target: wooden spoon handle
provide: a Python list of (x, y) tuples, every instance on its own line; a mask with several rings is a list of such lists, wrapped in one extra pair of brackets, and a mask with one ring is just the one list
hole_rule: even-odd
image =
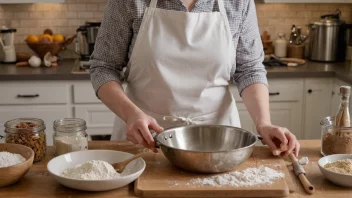
[[(297, 164), (298, 168), (300, 168), (302, 169), (301, 173), (298, 174), (298, 176), (305, 191), (309, 194), (313, 194), (315, 192), (315, 188), (314, 187), (308, 180), (309, 179), (307, 179), (302, 166), (298, 163), (298, 158), (297, 160), (296, 156), (292, 153), (291, 152), (289, 156), (292, 161), (292, 162)], [(294, 165), (293, 167), (295, 167)], [(295, 169), (294, 171), (296, 171)]]
[(136, 159), (141, 157), (147, 153), (148, 152), (142, 152), (140, 153), (139, 153), (135, 155), (131, 158), (130, 158), (122, 163), (127, 164)]
[(308, 180), (305, 175), (306, 174), (301, 173), (303, 174), (299, 174), (299, 176), (298, 176), (302, 184), (302, 185), (307, 193), (309, 194), (313, 194), (315, 192), (315, 188), (314, 187)]

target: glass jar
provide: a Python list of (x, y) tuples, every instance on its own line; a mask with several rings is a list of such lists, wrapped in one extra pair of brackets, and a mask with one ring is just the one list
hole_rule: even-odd
[(20, 118), (18, 119), (10, 120), (5, 123), (6, 143), (12, 143), (24, 145), (29, 147), (33, 150), (35, 154), (34, 158), (34, 162), (38, 162), (44, 159), (46, 152), (46, 135), (45, 130), (46, 128), (43, 120), (34, 118)]
[(333, 154), (352, 154), (352, 127), (341, 127), (335, 126), (335, 116), (332, 117), (328, 117), (323, 119), (320, 124), (321, 126), (321, 153), (324, 157), (325, 156)]
[(54, 133), (53, 137), (55, 149), (55, 155), (60, 155), (76, 151), (87, 150), (88, 148), (88, 136), (86, 132), (86, 128), (87, 129), (85, 120), (84, 120), (77, 118), (65, 118), (54, 121), (53, 125)]

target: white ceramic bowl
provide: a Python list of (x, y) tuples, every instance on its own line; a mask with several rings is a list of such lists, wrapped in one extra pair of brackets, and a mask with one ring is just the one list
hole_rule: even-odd
[(322, 158), (318, 161), (318, 163), (320, 170), (325, 177), (330, 181), (335, 184), (344, 187), (352, 187), (352, 175), (346, 175), (333, 172), (326, 169), (323, 167), (328, 163), (333, 162), (339, 160), (348, 159), (352, 159), (352, 154), (334, 154), (336, 155), (332, 155), (326, 156)]
[(61, 176), (62, 173), (67, 169), (79, 164), (82, 164), (88, 161), (93, 160), (102, 160), (107, 162), (111, 164), (122, 161), (134, 155), (124, 152), (109, 150), (87, 150), (83, 151), (74, 152), (58, 156), (48, 162), (47, 166), (49, 173), (54, 177), (56, 181), (65, 186), (75, 189), (87, 191), (103, 191), (110, 190), (122, 187), (127, 185), (132, 182), (140, 176), (143, 172), (146, 166), (145, 161), (141, 158), (136, 159), (127, 165), (125, 169), (121, 174), (121, 178), (106, 180), (82, 180), (72, 179)]

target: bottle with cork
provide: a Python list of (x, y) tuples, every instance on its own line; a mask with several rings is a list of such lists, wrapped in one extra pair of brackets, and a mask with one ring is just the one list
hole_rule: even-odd
[(340, 101), (340, 105), (337, 113), (335, 119), (335, 126), (340, 127), (351, 127), (350, 113), (349, 110), (350, 99), (351, 87), (349, 86), (341, 86), (340, 89), (340, 94), (341, 98)]
[(323, 155), (340, 154), (352, 154), (352, 133), (350, 113), (350, 109), (349, 107), (350, 103), (351, 87), (349, 86), (340, 86), (340, 105), (335, 117), (329, 117), (323, 120), (321, 124), (322, 128), (322, 147), (321, 152)]

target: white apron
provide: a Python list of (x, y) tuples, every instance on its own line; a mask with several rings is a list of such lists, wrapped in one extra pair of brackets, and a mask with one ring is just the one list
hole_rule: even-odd
[[(172, 127), (190, 124), (209, 124), (226, 125), (240, 127), (240, 121), (235, 101), (229, 89), (231, 67), (235, 64), (235, 51), (229, 24), (224, 6), (223, 0), (218, 0), (220, 12), (194, 13), (161, 9), (156, 8), (157, 0), (151, 0), (150, 6), (146, 9), (141, 26), (130, 60), (130, 69), (127, 80), (126, 94), (140, 109), (150, 116), (155, 118), (159, 125), (166, 129)], [(111, 140), (126, 140), (126, 125), (120, 118), (116, 117)]]

